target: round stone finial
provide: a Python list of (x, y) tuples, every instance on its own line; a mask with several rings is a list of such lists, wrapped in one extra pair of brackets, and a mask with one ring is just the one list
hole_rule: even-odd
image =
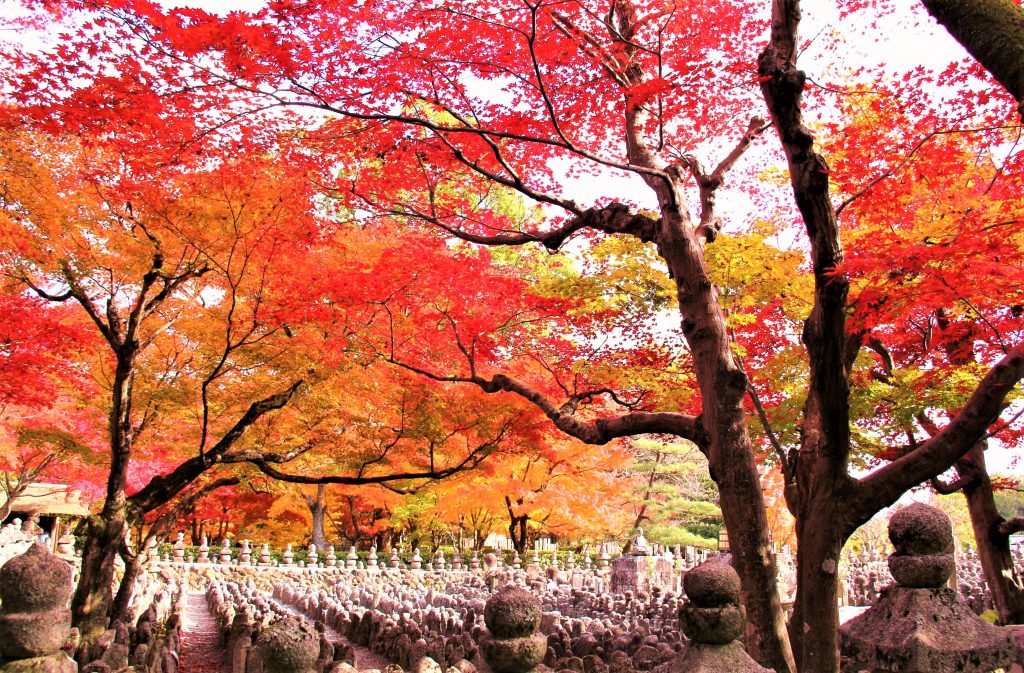
[(738, 604), (741, 587), (739, 576), (735, 570), (728, 564), (719, 562), (712, 562), (698, 566), (685, 574), (683, 580), (684, 591), (689, 599), (695, 604), (701, 607), (713, 607), (728, 604)]
[(530, 592), (521, 588), (508, 588), (494, 594), (485, 604), (484, 614), (485, 624), (494, 637), (503, 639), (529, 636), (540, 627), (541, 611), (538, 599)]
[(256, 647), (262, 656), (264, 673), (312, 673), (315, 669), (320, 650), (319, 635), (312, 624), (295, 616), (287, 616), (263, 630), (256, 643)]
[(954, 571), (954, 558), (952, 552), (952, 527), (948, 516), (939, 509), (920, 503), (915, 503), (894, 514), (889, 523), (889, 536), (896, 550), (888, 562), (890, 573), (899, 585), (908, 588), (939, 588), (948, 581)]
[(920, 503), (914, 503), (896, 512), (891, 518), (889, 524), (889, 537), (898, 555), (929, 555), (949, 553), (953, 542), (951, 522), (948, 516), (939, 509)]
[(72, 592), (72, 570), (69, 564), (49, 552), (43, 544), (35, 541), (26, 552), (11, 559), (0, 568), (0, 602), (3, 612), (8, 613), (42, 610), (66, 606)]
[(746, 618), (745, 609), (739, 602), (740, 586), (739, 576), (730, 565), (716, 560), (691, 569), (684, 577), (684, 589), (689, 600), (679, 610), (680, 625), (684, 633), (696, 643), (715, 645), (726, 645), (741, 636)]

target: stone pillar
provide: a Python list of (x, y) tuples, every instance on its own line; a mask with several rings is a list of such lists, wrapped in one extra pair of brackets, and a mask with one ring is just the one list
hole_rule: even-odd
[(896, 552), (889, 558), (889, 569), (897, 584), (883, 590), (873, 607), (841, 627), (841, 649), (844, 671), (869, 670), (873, 672), (930, 673), (937, 672), (980, 673), (1008, 667), (1016, 660), (1015, 645), (1009, 631), (986, 622), (961, 603), (956, 592), (945, 585), (954, 570), (952, 529), (948, 516), (936, 508), (917, 503), (900, 510), (890, 520), (888, 533)]
[(711, 562), (694, 568), (684, 576), (684, 587), (688, 600), (679, 610), (680, 629), (691, 639), (690, 645), (671, 663), (670, 673), (771, 673), (750, 658), (738, 640), (743, 631), (746, 618), (745, 609), (739, 602), (740, 582), (737, 572), (730, 566), (721, 562)]
[(71, 614), (68, 605), (72, 591), (72, 568), (67, 562), (50, 553), (43, 544), (36, 542), (22, 555), (12, 558), (0, 568), (0, 663), (0, 673), (29, 673), (39, 671), (50, 673), (76, 673), (78, 667), (61, 649), (70, 637)]
[(485, 604), (484, 615), (487, 631), (480, 640), (480, 650), (483, 657), (494, 673), (531, 673), (543, 661), (547, 646), (547, 639), (539, 630), (541, 619), (540, 603), (532, 593), (520, 588), (507, 588), (493, 595)]
[(230, 542), (229, 538), (225, 537), (222, 542), (222, 546), (219, 553), (219, 562), (226, 565), (231, 563), (232, 558), (230, 548)]

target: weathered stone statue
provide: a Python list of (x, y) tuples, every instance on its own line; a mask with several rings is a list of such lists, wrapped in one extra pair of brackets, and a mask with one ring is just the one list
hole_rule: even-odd
[(692, 641), (687, 648), (671, 665), (671, 673), (768, 673), (771, 669), (765, 669), (751, 659), (737, 639), (742, 633), (746, 618), (745, 608), (739, 603), (740, 583), (738, 575), (732, 567), (722, 562), (709, 562), (695, 568), (684, 575), (684, 588), (688, 601), (679, 610), (680, 627)]
[(48, 673), (75, 673), (78, 667), (61, 649), (70, 638), (71, 614), (68, 604), (72, 591), (72, 569), (68, 563), (52, 554), (40, 543), (36, 542), (22, 555), (12, 558), (0, 568), (0, 673), (25, 673), (41, 671)]
[(637, 556), (645, 556), (651, 554), (651, 549), (644, 535), (642, 528), (638, 527), (635, 535), (630, 544), (630, 554)]
[(184, 536), (184, 532), (178, 532), (176, 540), (172, 548), (172, 558), (173, 562), (178, 563), (184, 562), (185, 551)]
[(261, 657), (264, 673), (314, 673), (320, 650), (320, 640), (319, 635), (312, 624), (296, 616), (287, 616), (263, 630), (255, 644), (255, 648)]
[(528, 591), (520, 588), (508, 588), (500, 591), (492, 596), (485, 605), (484, 618), (488, 631), (480, 641), (480, 652), (494, 673), (530, 673), (543, 661), (547, 646), (547, 637), (538, 631), (541, 620), (541, 610), (539, 600)]
[(961, 603), (955, 591), (945, 587), (954, 569), (952, 528), (948, 516), (936, 508), (917, 503), (900, 510), (890, 520), (888, 533), (896, 552), (889, 559), (889, 569), (897, 584), (883, 590), (873, 607), (841, 627), (841, 647), (844, 671), (857, 672), (864, 670), (875, 672), (898, 671), (902, 673), (974, 673), (1009, 667), (1016, 659), (1014, 641), (1008, 632), (983, 620)]

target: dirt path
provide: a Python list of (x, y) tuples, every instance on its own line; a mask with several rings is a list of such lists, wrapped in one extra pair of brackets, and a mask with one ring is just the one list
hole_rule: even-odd
[(230, 673), (230, 666), (220, 642), (217, 626), (207, 607), (204, 592), (190, 592), (187, 596), (180, 650), (179, 673)]

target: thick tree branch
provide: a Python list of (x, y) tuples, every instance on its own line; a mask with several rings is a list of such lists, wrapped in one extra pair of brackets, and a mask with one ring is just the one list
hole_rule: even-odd
[(562, 431), (586, 443), (596, 445), (605, 444), (617, 438), (648, 434), (670, 434), (692, 441), (703, 450), (707, 449), (709, 441), (699, 416), (668, 412), (649, 412), (633, 411), (617, 417), (603, 418), (592, 421), (582, 421), (574, 416), (575, 404), (558, 406), (540, 392), (521, 382), (501, 374), (488, 378), (475, 375), (467, 377), (443, 376), (422, 368), (405, 363), (390, 356), (384, 356), (388, 362), (440, 382), (452, 382), (471, 383), (488, 393), (506, 392), (515, 394), (530, 402), (539, 409)]
[(945, 427), (910, 452), (858, 481), (857, 494), (851, 504), (852, 509), (865, 519), (880, 509), (892, 503), (906, 490), (931, 478), (934, 474), (943, 472), (950, 467), (979, 440), (983, 439), (989, 426), (996, 422), (1006, 403), (1006, 398), (1024, 375), (1024, 347), (1017, 347), (997, 363), (981, 381), (970, 399)]
[[(254, 457), (248, 461), (269, 477), (283, 482), (306, 484), (385, 485), (401, 481), (436, 481), (460, 472), (475, 468), (491, 454), (509, 430), (511, 423), (507, 423), (496, 436), (478, 445), (458, 463), (446, 468), (438, 469), (431, 463), (430, 469), (418, 471), (400, 472), (371, 476), (355, 476), (333, 475), (309, 476), (285, 473), (271, 466), (272, 456)], [(400, 493), (415, 493), (416, 487), (402, 489), (388, 486), (389, 490)]]
[(998, 528), (998, 532), (1002, 535), (1010, 536), (1024, 531), (1024, 518), (1012, 518), (999, 524)]
[(700, 191), (701, 207), (700, 222), (697, 232), (709, 242), (714, 241), (722, 227), (715, 212), (717, 189), (723, 184), (726, 173), (733, 168), (736, 163), (757, 138), (769, 127), (762, 118), (754, 116), (750, 121), (747, 130), (733, 149), (716, 167), (711, 173), (706, 173), (698, 160), (692, 155), (683, 156), (680, 161), (691, 173), (695, 179)]
[(797, 36), (800, 13), (798, 0), (774, 0), (773, 5), (771, 43), (759, 57), (758, 68), (761, 88), (787, 157), (794, 196), (809, 236), (815, 284), (815, 300), (811, 314), (805, 323), (803, 337), (810, 363), (810, 387), (805, 410), (802, 441), (804, 452), (828, 460), (832, 476), (845, 475), (849, 449), (849, 387), (846, 369), (846, 302), (849, 280), (837, 271), (844, 260), (835, 213), (829, 197), (829, 170), (823, 157), (814, 151), (814, 137), (803, 123), (801, 105), (805, 74), (795, 67)]
[(633, 235), (645, 242), (653, 241), (661, 221), (649, 216), (633, 212), (627, 205), (615, 203), (603, 207), (584, 210), (557, 228), (546, 232), (508, 232), (492, 235), (473, 234), (450, 225), (434, 214), (424, 213), (408, 208), (389, 211), (392, 215), (415, 218), (428, 222), (464, 241), (485, 245), (502, 246), (514, 246), (532, 243), (540, 243), (550, 250), (558, 250), (571, 236), (584, 229), (591, 229), (611, 234)]
[(304, 383), (300, 380), (284, 391), (252, 403), (245, 413), (204, 456), (195, 456), (185, 461), (168, 474), (156, 476), (144, 487), (127, 499), (130, 507), (136, 514), (145, 514), (168, 502), (211, 467), (221, 461), (224, 455), (245, 432), (252, 425), (262, 416), (285, 406)]

